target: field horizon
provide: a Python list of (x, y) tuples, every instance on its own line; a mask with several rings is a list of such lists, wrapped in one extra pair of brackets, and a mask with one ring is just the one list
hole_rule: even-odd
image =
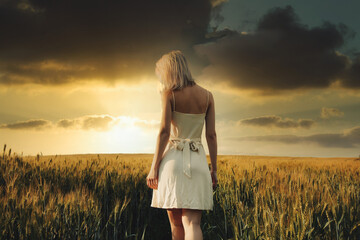
[[(326, 159), (331, 160), (359, 160), (360, 162), (360, 157), (318, 157), (296, 156), (285, 156), (263, 155), (253, 155), (231, 154), (218, 154), (218, 160), (225, 157), (229, 158), (246, 158), (249, 160), (262, 160), (266, 159), (268, 160), (272, 159), (291, 160), (317, 160), (315, 159), (324, 160)], [(37, 155), (41, 156), (43, 158), (53, 158), (58, 157), (56, 158), (73, 157), (84, 157), (88, 158), (93, 156), (95, 157), (99, 156), (104, 157), (114, 157), (118, 156), (127, 157), (151, 157), (155, 154), (147, 153), (83, 153), (79, 154), (78, 152), (74, 154), (58, 154), (40, 155), (42, 154), (32, 155), (21, 155), (25, 158), (37, 157)], [(208, 161), (209, 163), (209, 154), (206, 155)]]
[[(21, 156), (5, 147), (0, 160), (0, 213), (0, 240), (5, 239), (132, 239), (137, 240), (170, 239), (171, 235), (169, 222), (165, 210), (150, 207), (152, 191), (146, 184), (146, 178), (152, 162), (153, 154), (146, 153), (142, 154), (136, 153), (38, 155)], [(360, 234), (360, 208), (358, 204), (360, 196), (360, 159), (345, 157), (296, 157), (274, 156), (232, 155), (218, 155), (217, 161), (218, 177), (218, 186), (213, 193), (214, 205), (213, 211), (204, 211), (201, 226), (205, 239), (217, 240), (264, 239), (356, 239)], [(210, 157), (206, 157), (210, 168)]]

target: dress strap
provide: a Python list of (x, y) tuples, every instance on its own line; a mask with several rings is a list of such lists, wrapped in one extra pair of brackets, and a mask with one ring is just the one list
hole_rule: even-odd
[(208, 108), (209, 102), (209, 91), (207, 91), (207, 104), (205, 112), (206, 113)]
[(175, 111), (175, 100), (174, 93), (175, 92), (171, 91), (172, 92), (173, 102), (173, 111)]

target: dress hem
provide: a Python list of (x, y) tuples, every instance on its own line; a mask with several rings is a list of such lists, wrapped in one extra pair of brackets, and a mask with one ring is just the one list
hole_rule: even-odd
[(213, 208), (209, 208), (197, 207), (187, 206), (189, 207), (184, 206), (186, 207), (176, 206), (161, 206), (163, 207), (157, 206), (149, 206), (153, 208), (168, 209), (187, 209), (202, 210), (208, 210), (213, 211)]

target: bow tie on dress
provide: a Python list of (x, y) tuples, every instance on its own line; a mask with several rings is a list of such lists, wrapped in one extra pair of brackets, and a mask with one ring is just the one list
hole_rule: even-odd
[(177, 149), (181, 151), (183, 151), (183, 170), (184, 174), (191, 178), (191, 167), (190, 150), (193, 151), (198, 151), (201, 144), (201, 139), (199, 138), (171, 138), (170, 141), (175, 147)]

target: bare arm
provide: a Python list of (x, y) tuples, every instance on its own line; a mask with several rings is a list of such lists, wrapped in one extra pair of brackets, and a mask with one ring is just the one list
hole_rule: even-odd
[(171, 93), (167, 92), (163, 92), (161, 97), (162, 103), (162, 114), (159, 133), (158, 134), (155, 152), (150, 171), (147, 177), (147, 185), (151, 188), (157, 189), (158, 172), (161, 160), (162, 160), (163, 154), (167, 144), (170, 136), (171, 116)]
[(215, 106), (214, 99), (212, 93), (210, 93), (209, 104), (206, 116), (206, 138), (209, 150), (210, 159), (211, 161), (211, 172), (216, 172), (217, 170), (217, 140), (215, 126)]
[(170, 134), (171, 116), (171, 107), (170, 96), (172, 96), (168, 93), (163, 93), (162, 96), (162, 114), (159, 133), (158, 134), (156, 147), (154, 156), (153, 161), (153, 166), (157, 168), (159, 167), (163, 154), (169, 139)]

